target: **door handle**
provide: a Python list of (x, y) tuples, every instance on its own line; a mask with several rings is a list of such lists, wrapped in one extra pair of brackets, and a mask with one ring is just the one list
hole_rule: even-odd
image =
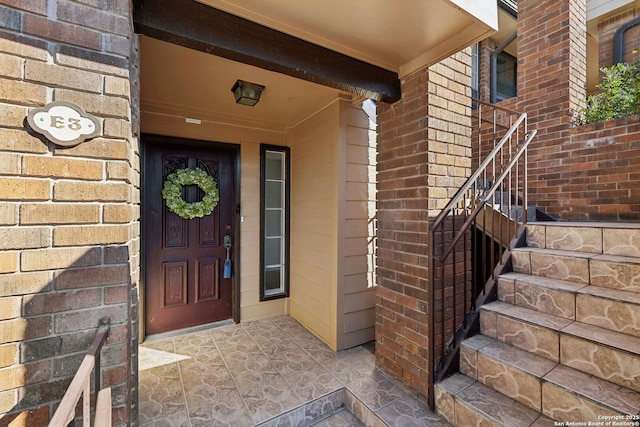
[(231, 235), (226, 234), (223, 238), (223, 245), (226, 249), (226, 258), (224, 263), (223, 274), (223, 278), (228, 279), (226, 278), (231, 278), (232, 272), (232, 265), (230, 257), (230, 252), (232, 241)]

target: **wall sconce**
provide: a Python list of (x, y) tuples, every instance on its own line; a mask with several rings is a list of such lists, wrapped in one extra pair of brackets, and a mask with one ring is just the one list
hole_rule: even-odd
[(250, 106), (254, 106), (259, 102), (260, 98), (262, 92), (265, 87), (261, 85), (256, 84), (240, 80), (237, 80), (231, 89), (234, 94), (235, 100), (237, 104), (245, 105)]

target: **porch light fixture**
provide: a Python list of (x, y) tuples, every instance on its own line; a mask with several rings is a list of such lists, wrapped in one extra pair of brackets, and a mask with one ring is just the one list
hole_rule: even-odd
[(237, 80), (231, 89), (234, 94), (235, 100), (237, 104), (245, 105), (250, 106), (255, 106), (259, 102), (260, 98), (262, 92), (265, 87), (261, 85), (240, 80)]

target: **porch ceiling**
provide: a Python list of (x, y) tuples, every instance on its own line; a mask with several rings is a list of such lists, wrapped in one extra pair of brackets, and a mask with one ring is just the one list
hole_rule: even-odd
[[(344, 92), (292, 77), (154, 39), (142, 35), (141, 42), (141, 107), (143, 111), (193, 118), (216, 123), (226, 123), (247, 128), (254, 128), (282, 132), (330, 103)], [(260, 100), (254, 108), (236, 104), (231, 88), (238, 78), (266, 86)]]
[(457, 0), (332, 0), (312, 1), (290, 0), (198, 0), (203, 3), (310, 42), (395, 72), (401, 77), (425, 66), (433, 64), (465, 47), (489, 36), (498, 29), (497, 1)]
[[(498, 25), (497, 1), (457, 0), (333, 0), (311, 1), (289, 0), (197, 0), (200, 3), (245, 19), (292, 37), (279, 46), (264, 45), (285, 58), (276, 58), (263, 67), (264, 58), (251, 51), (251, 38), (256, 34), (273, 36), (254, 28), (250, 31), (240, 27), (241, 23), (219, 23), (216, 28), (200, 26), (205, 38), (192, 37), (192, 26), (171, 12), (169, 17), (161, 18), (174, 2), (137, 0), (136, 23), (143, 34), (141, 45), (141, 110), (277, 131), (283, 131), (317, 111), (340, 96), (379, 94), (378, 98), (392, 102), (399, 97), (398, 78), (418, 69), (432, 64), (493, 33)], [(236, 105), (230, 90), (237, 78), (267, 86), (260, 101), (255, 107)], [(303, 44), (287, 45), (297, 39), (346, 56), (323, 56), (323, 51), (311, 51)], [(238, 38), (245, 40), (241, 48), (234, 44), (235, 30), (239, 30)], [(241, 54), (238, 58), (224, 53), (236, 47)], [(219, 44), (217, 37), (228, 37), (230, 30), (232, 36)], [(397, 93), (387, 92), (394, 84), (398, 85)], [(247, 57), (254, 66), (243, 63)], [(284, 53), (288, 47), (295, 55)], [(163, 4), (166, 10), (155, 4)], [(253, 39), (257, 45), (261, 39)]]

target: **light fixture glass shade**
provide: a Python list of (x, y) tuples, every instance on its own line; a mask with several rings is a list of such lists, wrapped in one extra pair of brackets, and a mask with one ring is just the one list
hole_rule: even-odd
[(237, 80), (233, 86), (231, 90), (234, 94), (235, 100), (237, 104), (252, 106), (256, 105), (260, 99), (261, 94), (264, 86), (240, 80)]

